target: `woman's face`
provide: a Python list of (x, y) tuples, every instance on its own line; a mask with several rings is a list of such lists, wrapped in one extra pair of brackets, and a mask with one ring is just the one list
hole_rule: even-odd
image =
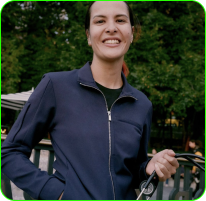
[(88, 43), (92, 48), (94, 53), (94, 57), (105, 60), (113, 60), (122, 59), (128, 50), (131, 43), (133, 39), (133, 29), (130, 24), (129, 13), (126, 4), (123, 2), (96, 2), (91, 6), (90, 25), (90, 29), (91, 30), (87, 31)]

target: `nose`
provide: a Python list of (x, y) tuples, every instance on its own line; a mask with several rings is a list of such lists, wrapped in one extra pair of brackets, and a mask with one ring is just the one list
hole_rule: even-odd
[(113, 33), (117, 32), (117, 28), (115, 22), (111, 21), (113, 22), (108, 22), (108, 24), (105, 30), (107, 33)]

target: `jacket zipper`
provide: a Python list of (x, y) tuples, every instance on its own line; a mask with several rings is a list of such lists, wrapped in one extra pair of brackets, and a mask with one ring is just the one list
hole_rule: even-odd
[(120, 99), (126, 97), (130, 97), (136, 99), (134, 100), (138, 100), (134, 97), (132, 96), (125, 96), (119, 97), (119, 98), (115, 100), (110, 109), (110, 111), (108, 111), (108, 107), (105, 95), (102, 92), (102, 91), (96, 88), (89, 85), (87, 85), (80, 83), (80, 84), (84, 86), (93, 88), (99, 91), (103, 95), (106, 105), (107, 112), (108, 114), (108, 120), (109, 136), (109, 172), (111, 180), (113, 191), (114, 201), (115, 199), (115, 192), (113, 178), (111, 172), (111, 151), (112, 153), (111, 148), (111, 130), (110, 126), (111, 128), (110, 122), (112, 121), (111, 114), (111, 110), (115, 102)]
[(93, 88), (99, 91), (103, 95), (106, 105), (107, 112), (108, 116), (108, 120), (109, 136), (109, 172), (111, 180), (113, 193), (114, 201), (115, 199), (115, 195), (114, 184), (111, 172), (111, 132), (110, 125), (111, 117), (111, 113), (112, 112), (108, 111), (108, 107), (105, 95), (102, 93), (102, 91), (94, 87), (80, 83), (82, 85), (88, 87)]
[[(110, 127), (111, 117), (111, 111), (108, 111), (108, 106), (107, 106), (108, 120), (109, 135), (109, 172), (112, 184), (113, 189), (113, 193), (114, 199), (115, 201), (115, 191), (114, 187), (113, 178), (111, 172), (111, 131)], [(106, 102), (106, 97), (105, 100)], [(107, 102), (105, 103), (107, 104)]]

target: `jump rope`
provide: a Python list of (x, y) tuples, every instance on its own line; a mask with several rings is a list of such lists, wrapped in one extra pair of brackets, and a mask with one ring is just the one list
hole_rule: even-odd
[[(135, 200), (139, 200), (142, 195), (145, 195), (147, 198), (148, 201), (152, 196), (156, 189), (159, 181), (155, 169), (148, 179), (141, 182), (139, 187), (140, 191), (140, 193), (137, 199)], [(184, 153), (182, 154), (177, 154), (176, 153), (175, 158), (179, 158), (181, 157), (186, 159), (192, 163), (200, 169), (205, 172), (205, 168), (204, 168), (192, 159), (189, 157), (196, 158), (197, 158), (203, 161), (205, 161), (205, 158), (194, 154)]]

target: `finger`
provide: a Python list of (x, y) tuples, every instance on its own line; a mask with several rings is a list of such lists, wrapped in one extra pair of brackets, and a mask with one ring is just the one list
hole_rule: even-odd
[(171, 157), (175, 157), (175, 152), (174, 151), (170, 149), (170, 151), (168, 148), (167, 153), (167, 154), (171, 156)]
[(165, 176), (161, 170), (159, 166), (159, 164), (155, 163), (155, 170), (159, 178), (159, 181), (165, 181), (166, 180)]
[(166, 165), (165, 166), (170, 173), (172, 175), (176, 173), (176, 169), (180, 166), (179, 165), (178, 161), (174, 158), (171, 159), (170, 157), (168, 158), (167, 157), (167, 156), (164, 157), (168, 159), (165, 159), (167, 162), (166, 162), (162, 165)]
[(168, 167), (162, 164), (157, 162), (156, 164), (159, 166), (160, 170), (164, 175), (164, 176), (166, 179), (171, 177), (171, 174), (170, 169), (166, 168)]
[(165, 154), (164, 157), (164, 159), (168, 161), (170, 164), (176, 168), (180, 167), (179, 166), (179, 164), (176, 158), (174, 157), (169, 156), (171, 155)]
[(160, 158), (156, 161), (165, 167), (168, 171), (172, 168), (172, 166), (168, 160), (163, 157), (164, 158)]

